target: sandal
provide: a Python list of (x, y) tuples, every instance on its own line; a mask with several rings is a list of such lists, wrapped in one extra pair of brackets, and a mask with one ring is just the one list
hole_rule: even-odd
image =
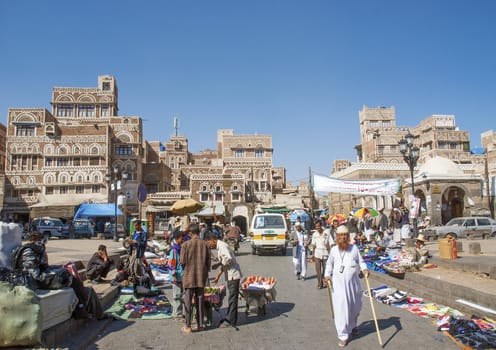
[(181, 332), (184, 334), (188, 334), (192, 333), (192, 331), (191, 327), (184, 326), (181, 328)]
[(338, 346), (341, 347), (345, 347), (347, 345), (347, 341), (341, 340), (338, 342)]

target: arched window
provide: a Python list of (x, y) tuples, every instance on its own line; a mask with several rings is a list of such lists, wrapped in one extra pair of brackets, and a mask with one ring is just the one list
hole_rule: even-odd
[(48, 174), (50, 175), (46, 175), (46, 177), (45, 181), (47, 184), (51, 184), (54, 183), (54, 178), (53, 174)]
[(68, 181), (68, 176), (65, 174), (61, 174), (59, 178), (60, 179), (60, 183), (67, 183)]

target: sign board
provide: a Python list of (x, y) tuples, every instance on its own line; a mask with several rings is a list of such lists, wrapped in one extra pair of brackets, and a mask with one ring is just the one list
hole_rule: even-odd
[(144, 184), (139, 184), (138, 187), (137, 194), (137, 198), (139, 202), (142, 202), (146, 201), (147, 197), (147, 192), (146, 188)]

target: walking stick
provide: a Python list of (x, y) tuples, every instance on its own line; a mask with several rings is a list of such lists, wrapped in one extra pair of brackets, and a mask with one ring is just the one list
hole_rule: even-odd
[(331, 283), (329, 279), (326, 284), (327, 284), (328, 295), (330, 307), (330, 310), (331, 318), (334, 319), (334, 312), (332, 299), (331, 294)]
[(375, 325), (377, 333), (378, 340), (381, 347), (383, 346), (378, 323), (377, 318), (375, 311), (374, 305), (372, 297), (372, 293), (368, 279), (367, 274), (365, 274), (365, 278), (367, 286), (369, 298), (373, 315)]

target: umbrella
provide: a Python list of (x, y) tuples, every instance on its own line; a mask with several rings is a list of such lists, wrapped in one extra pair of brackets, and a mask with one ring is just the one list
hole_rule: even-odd
[(345, 222), (347, 218), (344, 214), (337, 213), (337, 214), (332, 215), (327, 221), (328, 224), (333, 224), (331, 223), (335, 220), (338, 220), (338, 223), (341, 224)]
[(204, 204), (195, 200), (191, 198), (187, 198), (189, 199), (182, 199), (177, 201), (172, 205), (171, 210), (171, 211), (177, 215), (183, 215), (196, 212), (204, 207)]
[(356, 217), (363, 217), (368, 214), (369, 214), (373, 217), (375, 217), (379, 215), (379, 212), (376, 210), (372, 208), (368, 207), (359, 207), (361, 208), (356, 208), (351, 211), (351, 214)]
[(304, 210), (300, 209), (296, 209), (291, 213), (289, 218), (291, 222), (295, 222), (298, 217), (300, 217), (301, 221), (302, 222), (306, 222), (311, 220), (310, 215)]

